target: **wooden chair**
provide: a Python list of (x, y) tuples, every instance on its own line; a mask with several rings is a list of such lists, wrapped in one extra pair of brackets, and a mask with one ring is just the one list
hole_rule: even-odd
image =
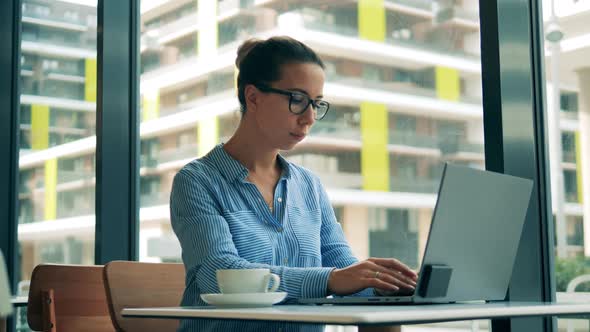
[(36, 331), (64, 332), (73, 331), (111, 332), (115, 331), (110, 319), (102, 275), (103, 266), (64, 265), (42, 264), (35, 267), (32, 273), (27, 310), (27, 319), (30, 328)]
[(122, 317), (122, 308), (145, 307), (179, 306), (185, 286), (185, 272), (183, 264), (171, 263), (148, 263), (124, 261), (114, 261), (105, 265), (104, 272), (104, 281), (112, 323), (118, 331), (132, 332), (139, 331), (177, 331), (179, 320), (163, 319), (128, 318)]

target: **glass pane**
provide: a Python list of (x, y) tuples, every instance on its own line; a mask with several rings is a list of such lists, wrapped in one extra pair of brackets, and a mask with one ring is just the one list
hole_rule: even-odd
[[(95, 1), (22, 0), (22, 32), (21, 55), (19, 198), (18, 233), (20, 265), (18, 295), (26, 295), (32, 270), (38, 263), (94, 264), (95, 179), (96, 73), (97, 13)], [(17, 323), (18, 330), (27, 330), (26, 313), (21, 309)]]
[[(205, 154), (214, 146), (229, 139), (240, 121), (235, 85), (236, 69), (234, 63), (237, 47), (248, 37), (264, 38), (273, 35), (290, 35), (303, 41), (319, 53), (326, 65), (325, 99), (331, 103), (330, 110), (324, 119), (315, 123), (310, 135), (294, 149), (283, 153), (289, 160), (311, 170), (320, 177), (330, 196), (339, 221), (356, 256), (361, 260), (372, 256), (397, 257), (417, 269), (423, 253), (443, 164), (447, 161), (482, 169), (484, 165), (479, 16), (478, 0), (447, 0), (320, 1), (282, 0), (157, 1), (143, 0), (141, 4), (141, 201), (140, 260), (145, 261), (181, 261), (179, 244), (170, 226), (168, 202), (173, 178), (176, 172), (190, 161)], [(445, 327), (461, 331), (488, 330), (488, 321), (407, 327), (407, 331), (427, 331)], [(374, 125), (384, 123), (375, 141), (363, 140)], [(368, 190), (382, 193), (378, 202), (370, 200)], [(362, 165), (371, 162), (377, 171), (371, 171)]]
[[(590, 232), (587, 227), (590, 220), (590, 149), (588, 145), (590, 141), (590, 72), (587, 59), (590, 54), (590, 27), (586, 21), (590, 16), (590, 5), (587, 1), (565, 0), (544, 0), (542, 4), (545, 26), (545, 58), (548, 131), (547, 140), (549, 142), (552, 210), (555, 223), (555, 267), (558, 301), (590, 301)], [(588, 320), (572, 319), (558, 319), (559, 328), (569, 331), (588, 331)]]

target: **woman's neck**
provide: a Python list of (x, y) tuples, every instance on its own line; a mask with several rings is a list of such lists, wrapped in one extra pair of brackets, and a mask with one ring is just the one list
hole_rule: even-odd
[(280, 150), (266, 146), (260, 139), (257, 139), (248, 134), (240, 125), (239, 127), (231, 138), (223, 146), (224, 150), (232, 157), (237, 160), (251, 172), (258, 173), (265, 173), (274, 171), (279, 169), (277, 159), (278, 151)]

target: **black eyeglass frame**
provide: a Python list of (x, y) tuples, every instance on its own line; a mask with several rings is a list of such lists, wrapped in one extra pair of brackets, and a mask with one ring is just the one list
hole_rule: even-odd
[[(289, 111), (294, 114), (301, 115), (305, 113), (308, 109), (311, 104), (316, 111), (320, 107), (318, 103), (322, 103), (326, 106), (326, 110), (322, 116), (318, 117), (317, 111), (315, 112), (314, 119), (316, 120), (320, 120), (324, 118), (328, 112), (330, 108), (330, 103), (324, 100), (318, 99), (313, 99), (305, 93), (285, 90), (274, 88), (266, 85), (258, 84), (253, 85), (262, 92), (271, 93), (275, 93), (287, 96), (289, 96)], [(300, 95), (305, 97), (308, 99), (308, 103), (302, 111), (296, 112), (292, 110), (292, 102), (294, 95)]]

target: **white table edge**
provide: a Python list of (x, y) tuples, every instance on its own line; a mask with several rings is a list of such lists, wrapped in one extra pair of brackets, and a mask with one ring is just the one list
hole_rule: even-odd
[(16, 307), (25, 306), (28, 304), (28, 296), (18, 296), (14, 297), (11, 297), (10, 300), (12, 305)]
[(317, 306), (283, 305), (266, 308), (232, 309), (219, 309), (203, 307), (127, 308), (122, 310), (122, 315), (126, 317), (197, 318), (245, 320), (280, 321), (335, 324), (353, 325), (376, 324), (413, 324), (433, 322), (511, 317), (570, 315), (590, 315), (590, 304), (569, 303), (504, 302), (506, 303), (472, 304), (460, 304), (396, 306), (365, 306)]

